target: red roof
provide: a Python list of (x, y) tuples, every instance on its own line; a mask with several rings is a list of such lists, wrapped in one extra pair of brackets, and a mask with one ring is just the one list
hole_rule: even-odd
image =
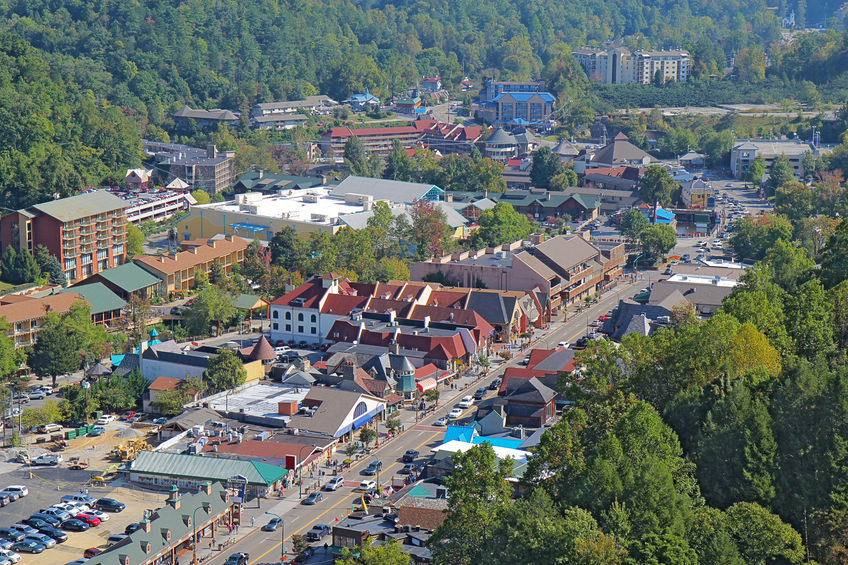
[(440, 77), (436, 76), (436, 77), (423, 78), (422, 82), (429, 83), (434, 83), (440, 81)]
[(530, 357), (526, 368), (530, 368), (534, 367), (555, 352), (555, 350), (545, 349), (533, 349), (530, 353)]
[(507, 166), (512, 167), (520, 167), (522, 160), (523, 159), (515, 158), (509, 158), (507, 162)]
[(429, 306), (445, 307), (450, 308), (461, 308), (464, 306), (469, 293), (468, 291), (459, 291), (433, 290), (428, 298), (426, 305)]
[(329, 133), (330, 137), (337, 137), (348, 138), (352, 136), (363, 137), (386, 136), (421, 133), (436, 123), (435, 120), (420, 120), (413, 122), (412, 126), (400, 126), (369, 128), (361, 128), (353, 129), (346, 127), (332, 127)]
[(433, 377), (437, 374), (442, 372), (442, 370), (434, 364), (429, 363), (415, 370), (415, 379), (420, 380), (429, 377)]
[(398, 317), (406, 317), (413, 305), (412, 303), (404, 301), (376, 298), (372, 298), (365, 309), (366, 312), (373, 313), (383, 314), (394, 311)]
[(183, 381), (182, 379), (160, 376), (155, 379), (148, 387), (149, 390), (158, 391), (170, 391), (177, 390), (179, 386)]
[(646, 170), (637, 167), (623, 166), (618, 166), (614, 167), (604, 167), (588, 169), (585, 172), (586, 175), (597, 175), (624, 179), (638, 181), (644, 172)]
[(370, 298), (367, 296), (359, 296), (335, 294), (330, 294), (326, 299), (321, 309), (321, 313), (328, 313), (346, 316), (350, 314), (355, 308), (364, 308)]
[(303, 298), (304, 302), (300, 307), (309, 308), (316, 308), (320, 299), (326, 291), (323, 287), (322, 282), (320, 278), (316, 278), (302, 284), (288, 293), (274, 300), (271, 304), (288, 306), (294, 298)]

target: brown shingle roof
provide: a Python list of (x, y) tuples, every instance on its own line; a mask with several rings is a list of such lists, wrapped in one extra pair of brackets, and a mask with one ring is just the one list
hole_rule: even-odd
[(177, 390), (179, 386), (183, 381), (181, 379), (161, 376), (159, 376), (149, 385), (148, 389), (154, 391), (170, 391)]
[(151, 255), (145, 255), (133, 258), (133, 261), (150, 270), (166, 274), (171, 274), (186, 269), (190, 269), (207, 262), (215, 260), (234, 252), (246, 249), (249, 244), (247, 240), (237, 236), (226, 236), (228, 238), (211, 240), (204, 245), (200, 245), (178, 253), (174, 256), (170, 255), (155, 256)]
[(0, 298), (0, 318), (5, 318), (7, 322), (12, 324), (27, 320), (40, 318), (51, 312), (61, 313), (69, 311), (73, 304), (84, 299), (78, 294), (74, 292), (67, 292), (38, 298), (28, 297)]

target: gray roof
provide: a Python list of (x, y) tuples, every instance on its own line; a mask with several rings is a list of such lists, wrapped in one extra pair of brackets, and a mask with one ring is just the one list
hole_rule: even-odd
[(32, 208), (63, 222), (67, 222), (102, 213), (125, 209), (128, 203), (122, 199), (105, 190), (97, 190), (62, 199), (49, 201), (32, 206)]
[(226, 121), (235, 121), (239, 119), (239, 113), (224, 109), (213, 109), (209, 110), (199, 109), (193, 109), (185, 104), (181, 109), (174, 113), (174, 117), (180, 118), (213, 120)]
[(649, 154), (631, 143), (625, 139), (616, 139), (597, 151), (592, 158), (593, 162), (605, 164), (615, 164), (627, 161), (641, 161), (646, 157), (650, 158)]
[(568, 157), (575, 156), (579, 155), (579, 150), (575, 147), (569, 142), (565, 139), (560, 139), (556, 146), (551, 149), (555, 154)]
[(558, 266), (562, 272), (593, 258), (598, 254), (598, 250), (590, 243), (578, 236), (557, 236), (535, 246), (531, 251), (535, 256), (549, 259), (548, 266), (552, 263)]
[(487, 322), (494, 324), (506, 324), (511, 322), (503, 298), (500, 294), (492, 292), (472, 292), (470, 294), (466, 308), (474, 311), (481, 315)]
[(490, 209), (494, 208), (496, 204), (492, 199), (488, 198), (484, 198), (475, 201), (470, 204), (466, 203), (462, 203), (460, 209), (472, 206), (484, 211)]
[(547, 371), (560, 371), (570, 362), (574, 359), (574, 350), (570, 349), (563, 349), (556, 351), (533, 367), (534, 370)]
[(651, 296), (648, 303), (652, 304), (677, 291), (701, 313), (712, 313), (720, 307), (724, 299), (732, 293), (735, 288), (727, 286), (718, 286), (710, 284), (690, 284), (683, 282), (660, 281), (652, 285)]
[(315, 413), (311, 416), (296, 415), (292, 416), (286, 427), (302, 429), (323, 433), (335, 437), (347, 417), (352, 414), (355, 407), (360, 401), (362, 394), (358, 392), (351, 392), (329, 387), (314, 387), (308, 392), (303, 401), (316, 401), (320, 402)]
[(256, 123), (265, 123), (288, 122), (296, 121), (301, 122), (305, 122), (308, 118), (306, 115), (293, 113), (272, 113), (274, 114), (269, 114), (254, 116), (250, 119)]
[(503, 145), (516, 144), (517, 142), (515, 137), (509, 134), (502, 128), (498, 128), (491, 136), (484, 141), (484, 144)]
[(555, 391), (543, 384), (540, 380), (535, 377), (531, 377), (530, 379), (526, 379), (519, 387), (507, 393), (506, 398), (510, 401), (517, 401), (539, 403), (546, 403), (553, 399), (556, 395)]
[(528, 251), (522, 251), (513, 255), (513, 260), (518, 260), (522, 262), (532, 269), (546, 280), (550, 280), (554, 277), (558, 277), (559, 275), (543, 262)]
[(381, 200), (390, 202), (411, 203), (421, 199), (433, 188), (439, 188), (432, 184), (406, 182), (400, 181), (362, 177), (352, 175), (345, 179), (331, 191), (331, 195), (343, 197), (348, 194), (359, 194), (372, 196), (375, 201)]

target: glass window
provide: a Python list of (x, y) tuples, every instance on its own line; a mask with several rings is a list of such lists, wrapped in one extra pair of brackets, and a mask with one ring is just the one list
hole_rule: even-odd
[(272, 327), (273, 327), (274, 330), (278, 330), (278, 323), (276, 322), (274, 322)]
[(312, 327), (311, 330), (311, 334), (317, 334), (317, 329), (316, 327)]
[(272, 316), (274, 319), (278, 319), (279, 317), (279, 311), (275, 310), (274, 309)]
[(291, 312), (287, 311), (285, 313), (285, 318), (286, 320), (290, 320), (291, 318)]
[(312, 314), (311, 317), (311, 321), (312, 323), (316, 323), (317, 322), (317, 318), (316, 314)]
[(291, 330), (291, 324), (286, 324), (285, 326), (285, 330), (286, 332), (290, 332)]
[(302, 313), (298, 313), (297, 320), (300, 321), (304, 321), (304, 314)]
[(301, 325), (299, 325), (298, 328), (298, 333), (304, 333), (304, 327)]
[(100, 260), (107, 259), (108, 257), (108, 250), (106, 249), (98, 249), (97, 252), (97, 259)]

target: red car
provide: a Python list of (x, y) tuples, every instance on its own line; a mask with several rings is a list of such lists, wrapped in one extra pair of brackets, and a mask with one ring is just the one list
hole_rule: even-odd
[(598, 321), (603, 322), (612, 317), (606, 314), (604, 314), (598, 317)]
[(139, 414), (137, 411), (129, 411), (122, 416), (122, 419), (128, 421)]
[(74, 518), (87, 524), (92, 527), (100, 525), (101, 521), (97, 516), (89, 514), (81, 513)]

